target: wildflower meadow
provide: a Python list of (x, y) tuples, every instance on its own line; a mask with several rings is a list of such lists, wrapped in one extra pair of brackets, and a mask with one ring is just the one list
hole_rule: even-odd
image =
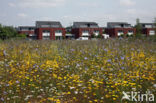
[[(123, 95), (123, 91), (127, 92), (134, 91), (138, 91), (141, 93), (146, 93), (146, 91), (149, 91), (156, 96), (156, 42), (141, 40), (117, 39), (110, 39), (106, 40), (71, 41), (66, 40), (58, 41), (29, 41), (23, 40), (9, 41), (4, 41), (0, 43), (0, 103), (135, 103), (127, 100), (122, 100)], [(146, 103), (145, 101), (143, 102), (137, 102), (140, 103)], [(149, 102), (151, 103), (156, 103), (156, 102)]]

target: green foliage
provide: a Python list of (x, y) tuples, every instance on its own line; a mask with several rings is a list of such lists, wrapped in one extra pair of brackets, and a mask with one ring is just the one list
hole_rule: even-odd
[(122, 34), (118, 37), (124, 37), (124, 34)]
[(64, 36), (61, 38), (64, 40), (67, 38)]
[(14, 38), (18, 39), (16, 38), (21, 39), (25, 39), (27, 36), (24, 34), (18, 34), (15, 28), (11, 26), (2, 26), (0, 23), (0, 39), (3, 40)]
[(18, 33), (17, 32), (14, 27), (10, 26), (4, 26), (0, 25), (0, 39), (5, 40), (5, 39), (9, 39), (17, 36)]
[(91, 38), (95, 38), (96, 37), (94, 33), (93, 35), (92, 33)]
[(142, 29), (140, 23), (140, 19), (138, 17), (136, 20), (136, 27), (135, 25), (136, 30), (136, 34), (141, 34)]
[(130, 35), (128, 34), (126, 34), (126, 37), (130, 37)]
[(106, 34), (105, 28), (102, 32), (104, 34)]
[(156, 35), (152, 35), (154, 36), (149, 36), (149, 41), (151, 41), (156, 42)]
[(2, 42), (1, 38), (0, 40), (0, 44)]
[(137, 38), (138, 38), (138, 39), (143, 37), (144, 36), (140, 33), (138, 33), (134, 36)]
[(17, 34), (16, 37), (17, 38), (25, 39), (27, 37), (26, 34)]
[(100, 34), (98, 34), (97, 38), (102, 38), (104, 37)]
[(156, 34), (156, 18), (154, 18), (154, 22), (155, 32), (155, 36)]
[(134, 34), (131, 35), (127, 34), (126, 33), (126, 37), (134, 37)]
[(67, 34), (71, 34), (72, 28), (72, 26), (68, 26), (67, 28), (66, 26), (66, 32)]
[(66, 31), (66, 34), (71, 34), (71, 31)]
[(94, 33), (93, 35), (92, 33), (91, 38), (102, 38), (104, 37), (100, 34), (97, 35), (97, 37)]
[(153, 41), (156, 42), (156, 35), (154, 35), (154, 36), (153, 39), (154, 37)]

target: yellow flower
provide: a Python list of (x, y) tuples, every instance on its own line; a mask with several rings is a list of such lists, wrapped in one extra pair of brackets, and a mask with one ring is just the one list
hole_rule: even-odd
[(94, 103), (91, 101), (89, 101), (89, 103)]
[(71, 92), (67, 92), (67, 94), (71, 94)]
[(49, 96), (48, 100), (53, 101), (54, 101), (54, 98), (50, 97)]
[(96, 100), (95, 98), (94, 102), (98, 102), (97, 98)]
[(13, 85), (13, 81), (12, 80), (8, 82), (9, 85)]

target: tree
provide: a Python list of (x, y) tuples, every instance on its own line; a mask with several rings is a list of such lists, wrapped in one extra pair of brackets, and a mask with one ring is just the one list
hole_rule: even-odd
[(27, 37), (26, 34), (17, 34), (15, 37), (17, 38), (24, 39)]
[(7, 36), (6, 31), (2, 25), (0, 25), (0, 39), (4, 40), (6, 37)]
[(136, 31), (136, 36), (137, 38), (141, 38), (142, 36), (141, 32), (142, 30), (140, 22), (140, 19), (138, 17), (136, 20), (136, 27), (135, 25)]
[(15, 37), (19, 36), (18, 35), (18, 34), (15, 28), (11, 26), (2, 26), (0, 23), (0, 39), (4, 40), (7, 39)]
[(67, 34), (71, 34), (72, 30), (72, 26), (68, 26), (67, 28), (66, 26), (66, 32)]
[(97, 38), (101, 38), (102, 40), (103, 37), (100, 33), (99, 35), (98, 33)]
[(156, 16), (154, 19), (154, 23), (155, 33), (156, 36)]
[(94, 33), (91, 35), (91, 38), (95, 38), (96, 37)]
[(154, 28), (155, 34), (153, 38), (155, 39), (153, 39), (156, 43), (156, 16), (154, 19)]
[(141, 30), (140, 19), (138, 17), (136, 20), (136, 34), (141, 34)]

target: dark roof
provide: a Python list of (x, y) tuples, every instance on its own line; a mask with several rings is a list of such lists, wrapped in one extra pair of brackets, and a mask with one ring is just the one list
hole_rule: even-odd
[(149, 28), (155, 28), (156, 27), (154, 23), (140, 23), (141, 27), (143, 28), (147, 28), (146, 26), (148, 25), (152, 27), (148, 27)]
[(20, 26), (16, 29), (18, 30), (19, 30), (19, 31), (24, 29), (25, 31), (25, 29), (32, 30), (33, 30), (37, 27), (33, 26)]
[(123, 28), (132, 27), (131, 24), (130, 24), (126, 22), (108, 22), (107, 24), (107, 28)]
[(109, 22), (106, 24), (126, 24), (131, 25), (126, 22)]
[(73, 25), (74, 28), (78, 28), (89, 27), (99, 27), (97, 23), (95, 22), (74, 22)]
[(154, 25), (154, 23), (139, 23), (142, 25)]
[(62, 28), (62, 26), (60, 22), (58, 21), (36, 21), (36, 27), (39, 28), (51, 27), (56, 28)]
[(20, 26), (17, 28), (34, 28), (35, 29), (37, 27), (33, 26)]
[(101, 27), (99, 28), (105, 29), (108, 27)]

